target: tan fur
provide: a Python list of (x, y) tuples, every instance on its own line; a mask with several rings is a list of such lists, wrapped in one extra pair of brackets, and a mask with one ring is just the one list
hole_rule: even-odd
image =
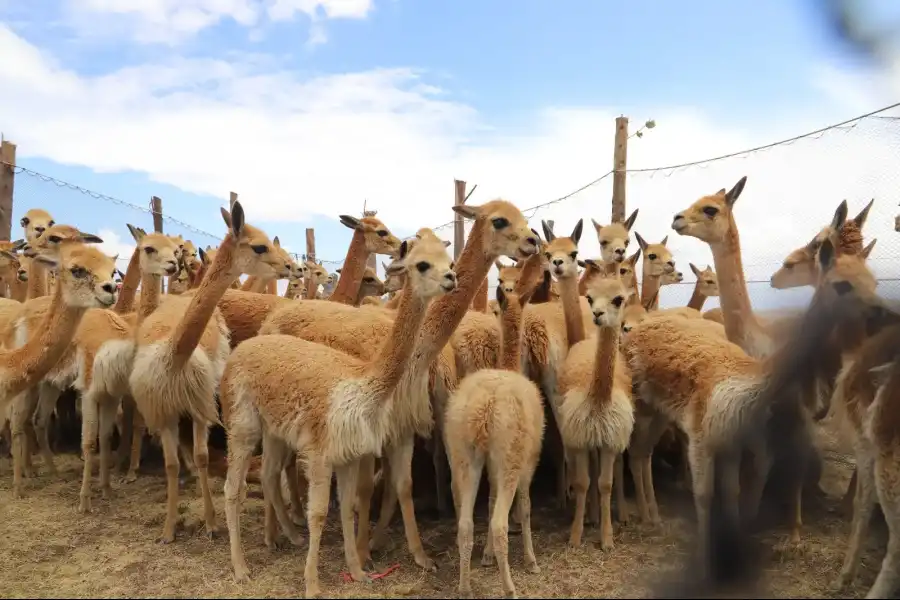
[[(776, 353), (767, 364), (751, 357), (736, 345), (703, 331), (716, 326), (708, 321), (671, 316), (646, 319), (634, 327), (627, 336), (626, 349), (634, 379), (643, 401), (677, 425), (688, 436), (691, 471), (701, 540), (708, 539), (709, 502), (712, 496), (714, 458), (722, 461), (723, 487), (727, 510), (736, 518), (738, 504), (740, 451), (747, 443), (764, 462), (767, 458), (764, 436), (767, 410), (756, 401), (766, 384), (766, 376), (772, 365), (782, 359)], [(833, 246), (826, 240), (821, 249), (823, 279), (820, 287), (826, 291), (838, 282), (846, 282), (857, 297), (865, 299), (871, 296), (876, 281), (857, 257), (833, 257)], [(747, 517), (752, 519), (760, 498), (768, 467), (763, 467), (748, 492)], [(796, 507), (792, 536), (799, 537), (799, 503)], [(799, 485), (795, 492), (799, 501)]]
[(405, 371), (407, 361), (416, 344), (416, 335), (424, 319), (430, 299), (456, 288), (456, 278), (443, 245), (424, 239), (402, 244), (395, 270), (406, 269), (407, 279), (403, 301), (392, 332), (373, 361), (361, 361), (340, 351), (291, 336), (265, 334), (244, 343), (229, 357), (220, 392), (223, 403), (229, 403), (229, 469), (226, 484), (226, 511), (232, 547), (232, 561), (238, 581), (247, 579), (249, 573), (240, 545), (238, 508), (250, 458), (258, 441), (263, 440), (263, 480), (282, 528), (296, 535), (296, 530), (288, 518), (277, 485), (277, 477), (292, 452), (301, 451), (307, 457), (309, 546), (305, 576), (307, 597), (318, 596), (318, 550), (328, 504), (332, 470), (337, 469), (346, 561), (355, 580), (367, 578), (361, 567), (353, 532), (352, 494), (355, 489), (358, 462), (363, 456), (380, 454), (389, 437), (393, 410), (391, 398)]
[[(339, 282), (330, 297), (332, 301), (348, 304), (358, 304), (361, 299), (360, 292), (360, 285), (363, 280), (369, 255), (374, 253), (396, 256), (400, 246), (400, 240), (394, 236), (380, 220), (372, 216), (367, 216), (359, 219), (346, 215), (340, 215), (341, 223), (354, 230)], [(322, 278), (317, 277), (315, 281), (316, 286), (324, 282), (328, 276), (326, 272)]]
[(641, 303), (649, 310), (655, 310), (658, 306), (659, 299), (658, 295), (662, 282), (662, 278), (675, 272), (675, 262), (671, 253), (666, 246), (668, 235), (658, 244), (649, 244), (635, 231), (635, 236), (639, 243), (643, 256), (641, 294)]
[(587, 298), (592, 310), (592, 322), (601, 329), (598, 336), (580, 342), (570, 349), (560, 375), (560, 396), (553, 400), (558, 403), (559, 426), (563, 441), (573, 459), (576, 508), (570, 538), (570, 545), (579, 546), (581, 541), (589, 481), (589, 453), (598, 448), (600, 452), (600, 505), (601, 549), (610, 550), (613, 546), (610, 504), (615, 461), (627, 446), (634, 424), (634, 414), (631, 397), (631, 378), (628, 368), (619, 352), (618, 343), (625, 307), (630, 291), (620, 279), (616, 271), (611, 276), (595, 278), (589, 285)]
[[(215, 529), (215, 517), (209, 490), (207, 467), (208, 461), (207, 441), (209, 425), (219, 422), (214, 395), (229, 349), (229, 333), (224, 320), (216, 306), (232, 281), (243, 273), (265, 277), (284, 265), (282, 260), (265, 232), (244, 223), (241, 203), (235, 203), (231, 214), (222, 209), (223, 218), (231, 230), (220, 245), (216, 258), (194, 295), (174, 297), (161, 304), (139, 324), (136, 337), (137, 347), (133, 370), (129, 382), (136, 405), (149, 429), (161, 437), (166, 465), (168, 503), (162, 538), (164, 542), (173, 542), (177, 515), (178, 481), (178, 418), (183, 415), (190, 416), (194, 424), (193, 446), (204, 502), (206, 527), (211, 534)], [(159, 285), (157, 276), (152, 286)]]
[(615, 262), (620, 263), (624, 261), (625, 257), (625, 253), (629, 244), (629, 234), (637, 217), (638, 212), (637, 208), (628, 218), (624, 223), (614, 223), (604, 226), (599, 224), (594, 220), (592, 220), (601, 248), (601, 254), (603, 262)]
[(22, 497), (22, 473), (25, 448), (22, 427), (31, 414), (32, 404), (21, 395), (44, 378), (65, 353), (89, 308), (100, 306), (111, 306), (115, 301), (115, 261), (98, 250), (79, 242), (59, 244), (54, 255), (38, 255), (34, 260), (59, 271), (59, 284), (49, 301), (50, 307), (38, 326), (33, 329), (29, 338), (20, 344), (7, 344), (7, 350), (0, 353), (0, 414), (4, 413), (8, 404), (12, 402), (11, 426), (14, 449), (14, 495)]
[(517, 493), (524, 546), (526, 568), (533, 573), (539, 572), (534, 553), (530, 523), (530, 484), (539, 458), (544, 428), (544, 414), (540, 393), (536, 385), (520, 373), (522, 305), (528, 300), (527, 295), (520, 298), (512, 292), (505, 294), (501, 287), (497, 289), (503, 305), (502, 315), (504, 346), (503, 369), (484, 369), (466, 376), (449, 400), (444, 419), (444, 439), (451, 465), (454, 496), (458, 521), (458, 541), (460, 560), (459, 591), (462, 596), (471, 594), (470, 568), (474, 529), (473, 511), (483, 467), (487, 465), (491, 494), (490, 532), (482, 560), (483, 565), (490, 564), (495, 554), (500, 571), (502, 587), (507, 596), (515, 597), (515, 588), (510, 573), (508, 557), (508, 526), (509, 512)]

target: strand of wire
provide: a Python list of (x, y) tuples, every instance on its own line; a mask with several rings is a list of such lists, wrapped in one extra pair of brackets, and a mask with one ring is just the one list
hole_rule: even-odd
[[(629, 169), (624, 170), (629, 174), (648, 174), (652, 176), (661, 172), (668, 178), (675, 173), (691, 167), (702, 166), (736, 157), (745, 156), (777, 147), (789, 145), (801, 140), (810, 139), (819, 139), (829, 132), (836, 130), (851, 131), (864, 119), (873, 117), (900, 106), (900, 101), (850, 119), (785, 139), (743, 150), (704, 159), (660, 167)], [(153, 214), (152, 209), (146, 208), (57, 179), (23, 167), (0, 161), (0, 165), (10, 168), (15, 174), (23, 173), (53, 184), (71, 189), (100, 200), (106, 201), (147, 213)], [(549, 201), (524, 209), (523, 214), (529, 219), (533, 218), (539, 210), (564, 201), (598, 184), (614, 173), (613, 169), (564, 195)], [(178, 219), (162, 215), (164, 220), (178, 225), (190, 231), (215, 239), (220, 239), (217, 235), (210, 233)], [(455, 219), (431, 228), (435, 231), (454, 225)], [(343, 260), (318, 260), (318, 264), (341, 264)], [(296, 260), (300, 255), (294, 254)]]
[[(815, 140), (820, 139), (827, 133), (838, 130), (848, 133), (856, 128), (863, 120), (874, 117), (886, 120), (900, 120), (900, 117), (890, 116), (878, 116), (882, 113), (900, 107), (900, 102), (896, 102), (889, 105), (849, 119), (805, 133), (770, 143), (743, 150), (694, 161), (659, 167), (628, 169), (624, 170), (628, 175), (641, 174), (653, 176), (658, 173), (663, 173), (665, 177), (670, 177), (677, 172), (693, 167), (704, 166), (727, 159), (746, 156), (778, 147), (791, 145), (802, 140)], [(528, 219), (533, 218), (540, 209), (562, 202), (601, 182), (614, 173), (614, 169), (563, 196), (531, 207), (522, 211)], [(432, 228), (436, 231), (454, 224), (454, 219)]]

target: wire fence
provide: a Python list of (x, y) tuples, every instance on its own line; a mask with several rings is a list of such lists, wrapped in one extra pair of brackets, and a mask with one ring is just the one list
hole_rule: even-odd
[[(748, 176), (747, 188), (735, 207), (735, 218), (740, 230), (745, 277), (755, 310), (766, 310), (803, 305), (811, 295), (811, 289), (773, 290), (768, 281), (790, 251), (804, 244), (829, 222), (838, 202), (847, 199), (852, 217), (874, 198), (864, 231), (866, 242), (879, 239), (869, 261), (880, 282), (878, 291), (889, 297), (900, 297), (900, 247), (894, 231), (894, 219), (900, 196), (900, 120), (889, 113), (898, 103), (858, 117), (786, 139), (714, 157), (658, 167), (637, 166), (627, 170), (627, 211), (641, 210), (634, 229), (652, 244), (665, 238), (685, 281), (664, 287), (660, 297), (662, 307), (684, 305), (692, 293), (694, 277), (687, 263), (703, 268), (713, 262), (708, 245), (697, 239), (679, 236), (671, 230), (672, 217), (701, 196), (732, 185), (742, 176)], [(19, 220), (29, 208), (47, 208), (59, 222), (71, 222), (104, 238), (106, 252), (119, 254), (120, 265), (127, 263), (133, 240), (121, 237), (126, 222), (146, 227), (152, 215), (149, 203), (131, 202), (110, 196), (22, 167), (13, 167), (16, 173), (14, 203), (14, 238)], [(538, 231), (542, 220), (554, 220), (557, 235), (566, 235), (579, 217), (586, 220), (580, 248), (582, 257), (599, 256), (599, 246), (589, 221), (592, 217), (600, 223), (608, 223), (608, 208), (599, 213), (598, 207), (608, 207), (613, 179), (611, 170), (568, 193), (522, 211)], [(182, 220), (163, 215), (164, 232), (192, 240), (198, 247), (217, 246), (223, 233), (209, 232)], [(452, 239), (452, 220), (431, 227), (446, 239)], [(331, 257), (317, 261), (333, 272), (344, 260)], [(96, 206), (85, 207), (84, 196), (98, 201)], [(488, 277), (492, 289), (496, 287), (496, 269)], [(716, 298), (710, 298), (707, 306), (717, 306)]]

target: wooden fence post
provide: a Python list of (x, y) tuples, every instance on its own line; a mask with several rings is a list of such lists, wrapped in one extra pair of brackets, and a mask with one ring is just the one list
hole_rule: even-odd
[(232, 191), (230, 194), (229, 211), (233, 210), (233, 207), (235, 203), (238, 199), (238, 195), (237, 193)]
[(611, 222), (624, 222), (626, 209), (626, 179), (627, 157), (628, 123), (628, 118), (624, 116), (616, 117), (613, 175), (612, 208)]
[[(462, 252), (465, 242), (465, 235), (464, 220), (461, 215), (455, 214), (454, 221), (454, 259), (458, 260)], [(478, 289), (472, 301), (472, 309), (477, 311), (486, 312), (488, 305), (488, 279), (485, 277)], [(467, 195), (466, 190), (466, 182), (461, 180), (454, 180), (454, 188), (455, 192), (454, 201), (455, 206), (463, 206), (477, 186), (477, 183)]]
[[(306, 236), (306, 249), (307, 261), (311, 263), (316, 263), (315, 236), (314, 228), (308, 228), (305, 230)], [(306, 291), (306, 295), (307, 299), (315, 299), (318, 285), (314, 285), (314, 279), (311, 275), (307, 280)]]
[[(373, 269), (377, 274), (377, 259), (375, 253), (370, 253), (367, 260), (367, 266)], [(370, 210), (366, 210), (364, 207), (363, 213), (363, 217), (375, 217), (378, 211)]]
[(11, 240), (15, 173), (16, 157), (16, 145), (4, 139), (0, 145), (0, 162), (5, 163), (0, 169), (0, 240)]

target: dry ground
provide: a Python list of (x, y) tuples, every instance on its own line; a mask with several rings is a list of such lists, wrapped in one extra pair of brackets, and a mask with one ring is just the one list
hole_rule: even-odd
[[(250, 497), (245, 507), (242, 538), (254, 579), (241, 587), (232, 581), (220, 479), (214, 480), (214, 495), (222, 533), (210, 542), (199, 525), (202, 505), (193, 484), (187, 486), (181, 506), (183, 525), (175, 544), (163, 546), (156, 542), (164, 517), (165, 480), (157, 473), (146, 474), (133, 484), (115, 483), (116, 497), (108, 502), (95, 495), (94, 512), (86, 516), (75, 513), (82, 462), (74, 455), (59, 456), (60, 476), (51, 478), (38, 467), (39, 477), (28, 481), (25, 500), (12, 500), (9, 460), (0, 461), (0, 594), (4, 597), (174, 597), (298, 597), (303, 595), (302, 573), (306, 549), (291, 549), (270, 553), (263, 544), (261, 500)], [(682, 542), (692, 527), (692, 509), (687, 497), (661, 482), (658, 488), (664, 523), (659, 531), (649, 531), (634, 523), (617, 527), (615, 551), (603, 554), (589, 539), (583, 548), (574, 551), (565, 547), (570, 516), (555, 511), (539, 497), (533, 520), (536, 553), (542, 573), (534, 576), (523, 571), (520, 535), (510, 535), (511, 562), (520, 597), (645, 597), (652, 576), (677, 565), (684, 552)], [(851, 472), (835, 447), (835, 436), (823, 435), (827, 464), (822, 484), (830, 497), (806, 512), (803, 542), (797, 547), (785, 546), (786, 531), (777, 529), (764, 537), (770, 561), (766, 570), (766, 585), (774, 597), (843, 597), (829, 588), (839, 570), (850, 521), (838, 512), (837, 503)], [(325, 594), (344, 597), (455, 597), (458, 569), (454, 523), (429, 518), (425, 508), (419, 517), (423, 542), (440, 567), (437, 573), (423, 573), (408, 557), (399, 517), (394, 520), (391, 550), (375, 559), (380, 568), (399, 563), (401, 568), (371, 585), (341, 582), (343, 563), (340, 532), (336, 511), (331, 512), (322, 550), (321, 579)], [(487, 522), (482, 505), (476, 516), (476, 548), (473, 558), (473, 586), (478, 596), (502, 596), (496, 569), (478, 566)], [(882, 528), (875, 525), (856, 586), (848, 592), (851, 597), (864, 597), (879, 567), (886, 536)]]

